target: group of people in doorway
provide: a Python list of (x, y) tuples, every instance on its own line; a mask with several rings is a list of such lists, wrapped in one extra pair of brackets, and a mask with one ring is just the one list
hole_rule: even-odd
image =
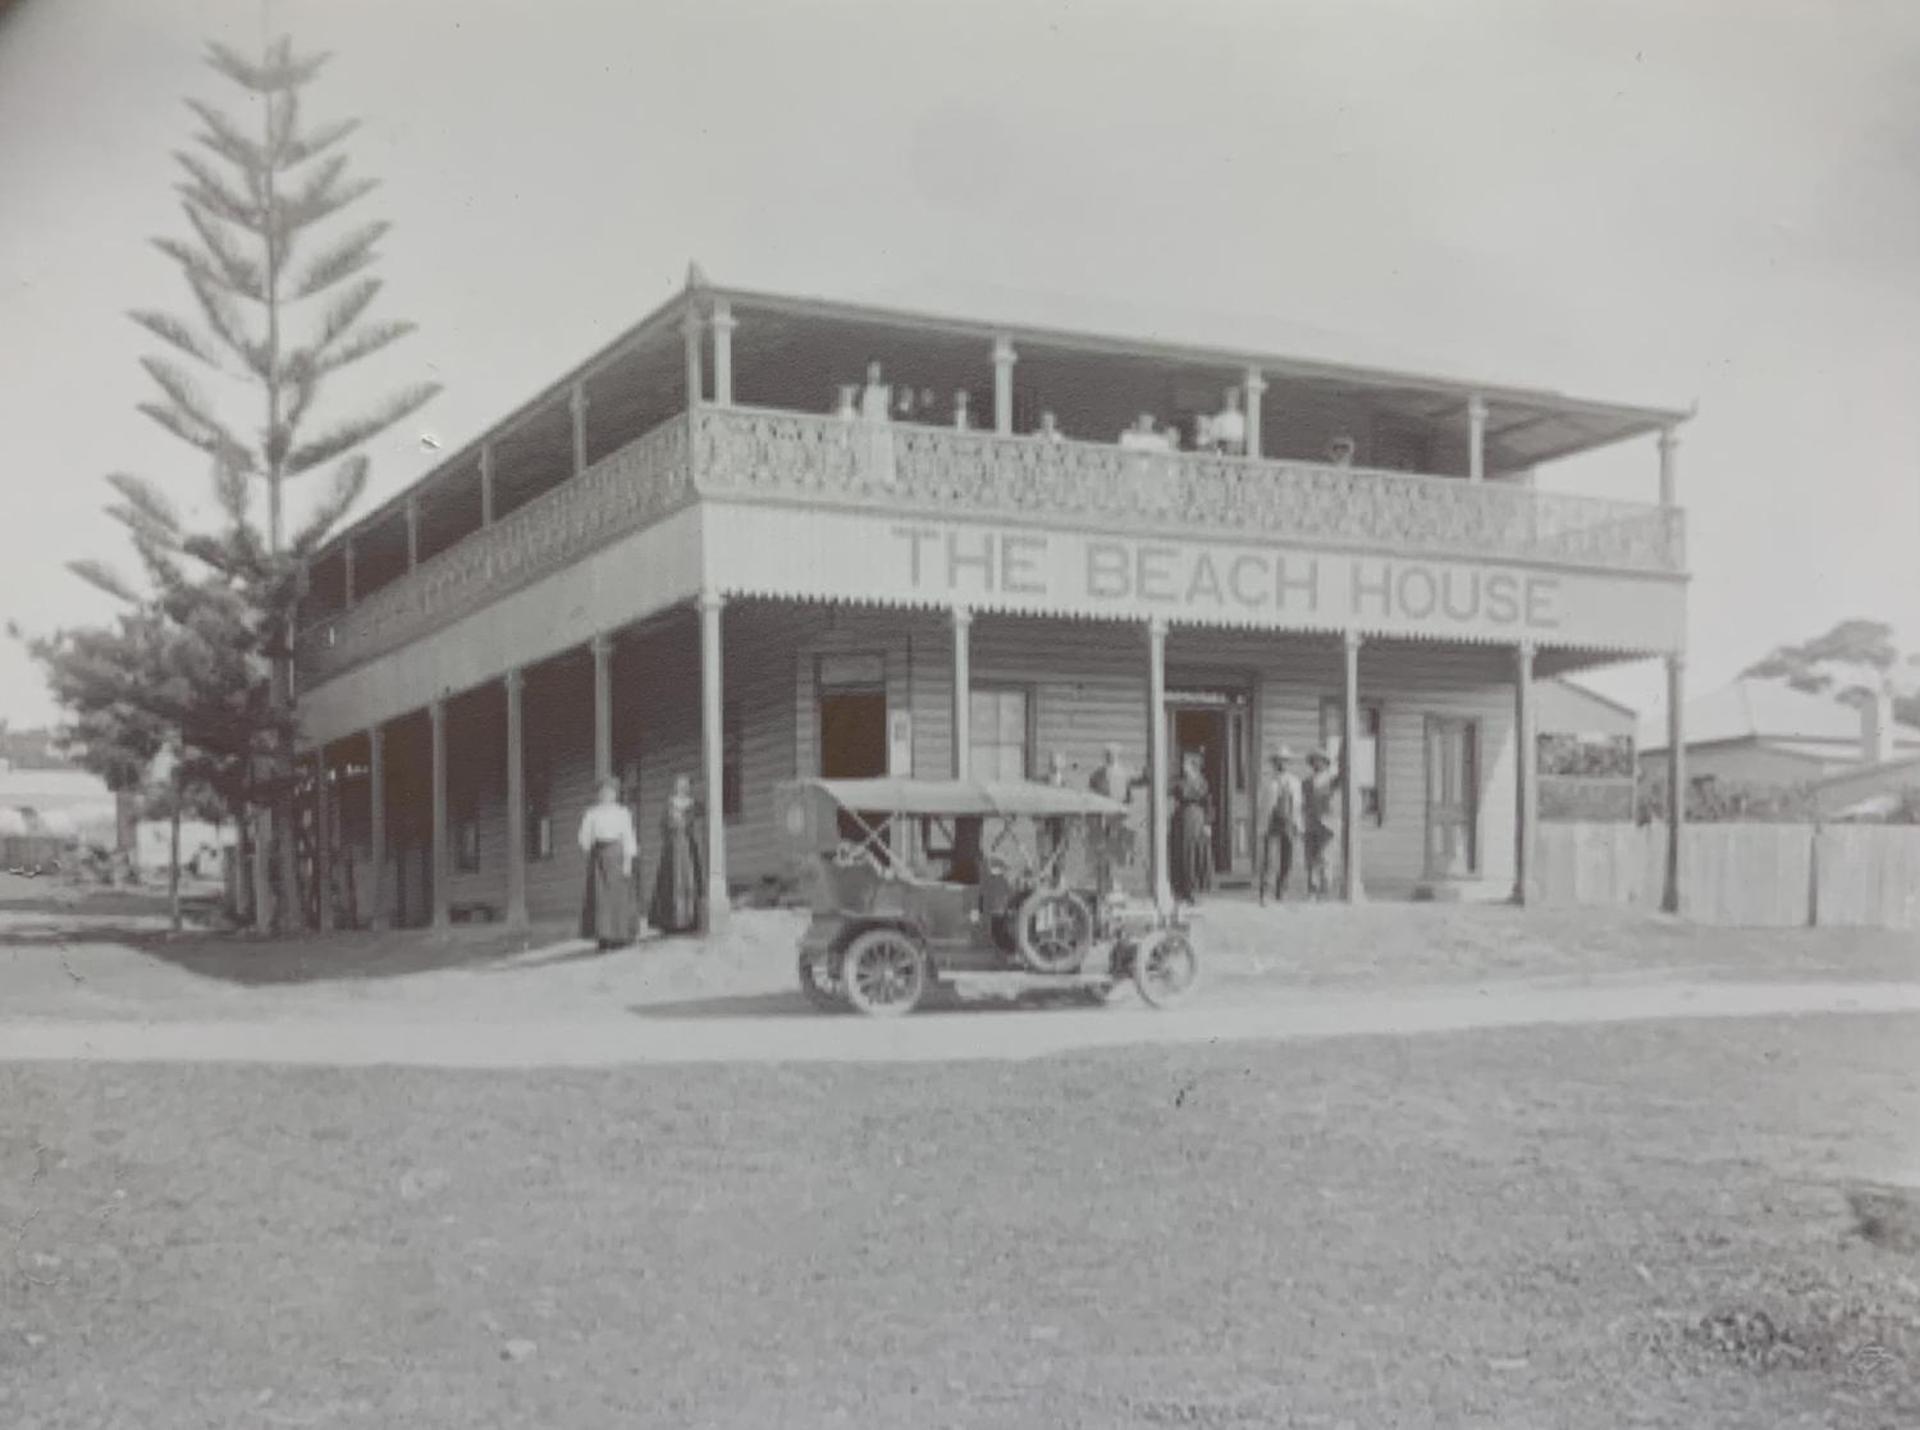
[[(588, 862), (579, 936), (595, 940), (602, 950), (624, 946), (637, 941), (641, 930), (635, 874), (640, 848), (635, 821), (619, 781), (608, 777), (599, 783), (596, 801), (583, 816), (577, 841)], [(662, 934), (683, 934), (698, 928), (705, 885), (700, 831), (704, 812), (693, 793), (691, 777), (680, 774), (663, 809), (660, 824), (660, 852), (645, 921)]]
[[(975, 426), (975, 411), (969, 390), (955, 390), (950, 405), (942, 402), (934, 388), (887, 382), (880, 362), (869, 362), (864, 383), (844, 384), (835, 389), (835, 413), (844, 419), (873, 423), (902, 422), (970, 430)], [(1114, 439), (1120, 447), (1130, 450), (1173, 452), (1187, 449), (1224, 455), (1245, 455), (1248, 450), (1248, 423), (1240, 387), (1226, 388), (1221, 410), (1192, 419), (1190, 444), (1187, 430), (1179, 421), (1163, 422), (1150, 412), (1142, 413)], [(1355, 439), (1343, 432), (1331, 438), (1325, 459), (1334, 465), (1351, 466), (1355, 451)], [(1047, 442), (1064, 440), (1053, 411), (1041, 412), (1038, 426), (1030, 435)]]
[[(1303, 867), (1306, 897), (1321, 900), (1334, 894), (1333, 862), (1340, 828), (1337, 802), (1347, 774), (1323, 748), (1307, 753), (1304, 772), (1293, 749), (1283, 744), (1271, 754), (1262, 795), (1259, 861), (1255, 874), (1259, 900), (1287, 898), (1296, 862)], [(1182, 752), (1179, 772), (1172, 783), (1168, 855), (1169, 886), (1176, 901), (1190, 906), (1214, 888), (1216, 868), (1214, 850), (1215, 794), (1205, 774), (1203, 751), (1192, 749)], [(1124, 804), (1150, 780), (1127, 765), (1118, 743), (1107, 744), (1103, 761), (1087, 782), (1093, 791)], [(1133, 830), (1124, 818), (1116, 817), (1107, 833), (1107, 846), (1098, 864), (1105, 893), (1114, 869), (1129, 864), (1133, 856)], [(1051, 754), (1045, 782), (1058, 786), (1067, 784), (1071, 767), (1063, 752)]]

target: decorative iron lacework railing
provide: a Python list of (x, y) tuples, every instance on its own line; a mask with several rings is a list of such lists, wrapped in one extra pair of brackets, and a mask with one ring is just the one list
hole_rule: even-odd
[(1025, 517), (1044, 515), (1127, 523), (1164, 531), (1170, 526), (1434, 554), (1531, 559), (1633, 571), (1676, 573), (1685, 569), (1681, 513), (1654, 505), (1544, 492), (1503, 484), (1273, 461), (1126, 450), (1112, 446), (752, 409), (707, 408), (695, 415), (693, 453), (697, 484), (703, 493), (783, 495), (818, 502)]
[(300, 636), (298, 664), (303, 682), (314, 683), (368, 658), (394, 648), (575, 561), (615, 539), (654, 522), (693, 499), (685, 415), (671, 419), (488, 526), (482, 527), (342, 612), (311, 624)]

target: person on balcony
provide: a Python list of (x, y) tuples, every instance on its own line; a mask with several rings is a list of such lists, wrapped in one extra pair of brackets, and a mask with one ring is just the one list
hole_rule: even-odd
[(1173, 812), (1170, 857), (1170, 882), (1176, 902), (1189, 905), (1196, 903), (1199, 895), (1212, 890), (1214, 875), (1211, 804), (1211, 790), (1203, 772), (1201, 751), (1188, 749), (1183, 756), (1182, 769), (1172, 788)]
[(1140, 413), (1132, 426), (1121, 433), (1117, 444), (1124, 449), (1147, 451), (1168, 451), (1170, 446), (1167, 434), (1156, 429), (1154, 416), (1150, 413)]
[(843, 384), (838, 387), (835, 415), (843, 421), (853, 422), (858, 416), (857, 402), (859, 391), (858, 384)]
[(661, 823), (661, 849), (648, 918), (655, 928), (668, 935), (687, 932), (697, 927), (704, 884), (699, 826), (702, 812), (692, 792), (691, 778), (684, 773), (676, 777), (673, 792), (663, 809)]
[(865, 420), (883, 423), (890, 419), (891, 388), (883, 379), (881, 363), (871, 360), (867, 367), (866, 381), (861, 393), (860, 416)]
[(1225, 390), (1223, 411), (1201, 420), (1199, 445), (1205, 450), (1228, 455), (1243, 455), (1246, 450), (1246, 417), (1241, 405), (1241, 392), (1236, 386)]
[(954, 397), (953, 425), (956, 430), (963, 431), (971, 430), (972, 425), (970, 411), (970, 393), (965, 389), (956, 390)]
[(638, 842), (631, 813), (620, 802), (621, 790), (618, 781), (608, 777), (597, 785), (597, 802), (584, 814), (578, 836), (579, 847), (587, 856), (587, 872), (580, 926), (580, 937), (595, 939), (602, 951), (632, 943), (638, 932), (631, 870), (638, 853)]
[(1356, 449), (1355, 439), (1349, 434), (1343, 432), (1335, 435), (1328, 447), (1328, 462), (1337, 467), (1349, 467), (1353, 465)]
[(1059, 430), (1054, 412), (1047, 410), (1041, 413), (1039, 427), (1034, 435), (1044, 442), (1057, 443), (1064, 440), (1064, 434)]

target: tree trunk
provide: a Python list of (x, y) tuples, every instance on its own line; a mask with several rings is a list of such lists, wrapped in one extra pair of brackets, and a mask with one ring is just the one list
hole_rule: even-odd
[(169, 884), (170, 920), (172, 933), (178, 934), (182, 927), (180, 892), (180, 855), (181, 809), (180, 791), (176, 783), (170, 819)]
[(276, 802), (273, 818), (279, 833), (279, 877), (280, 893), (278, 925), (280, 932), (290, 934), (307, 928), (306, 905), (300, 881), (293, 796), (289, 793), (280, 795)]

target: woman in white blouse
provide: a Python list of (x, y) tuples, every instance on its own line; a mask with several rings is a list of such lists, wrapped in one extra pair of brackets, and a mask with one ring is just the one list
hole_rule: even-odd
[(639, 933), (631, 870), (638, 853), (638, 841), (631, 813), (620, 801), (620, 786), (610, 777), (599, 782), (597, 802), (586, 811), (579, 830), (579, 846), (587, 858), (587, 872), (580, 931), (582, 937), (595, 939), (602, 950), (633, 943)]

